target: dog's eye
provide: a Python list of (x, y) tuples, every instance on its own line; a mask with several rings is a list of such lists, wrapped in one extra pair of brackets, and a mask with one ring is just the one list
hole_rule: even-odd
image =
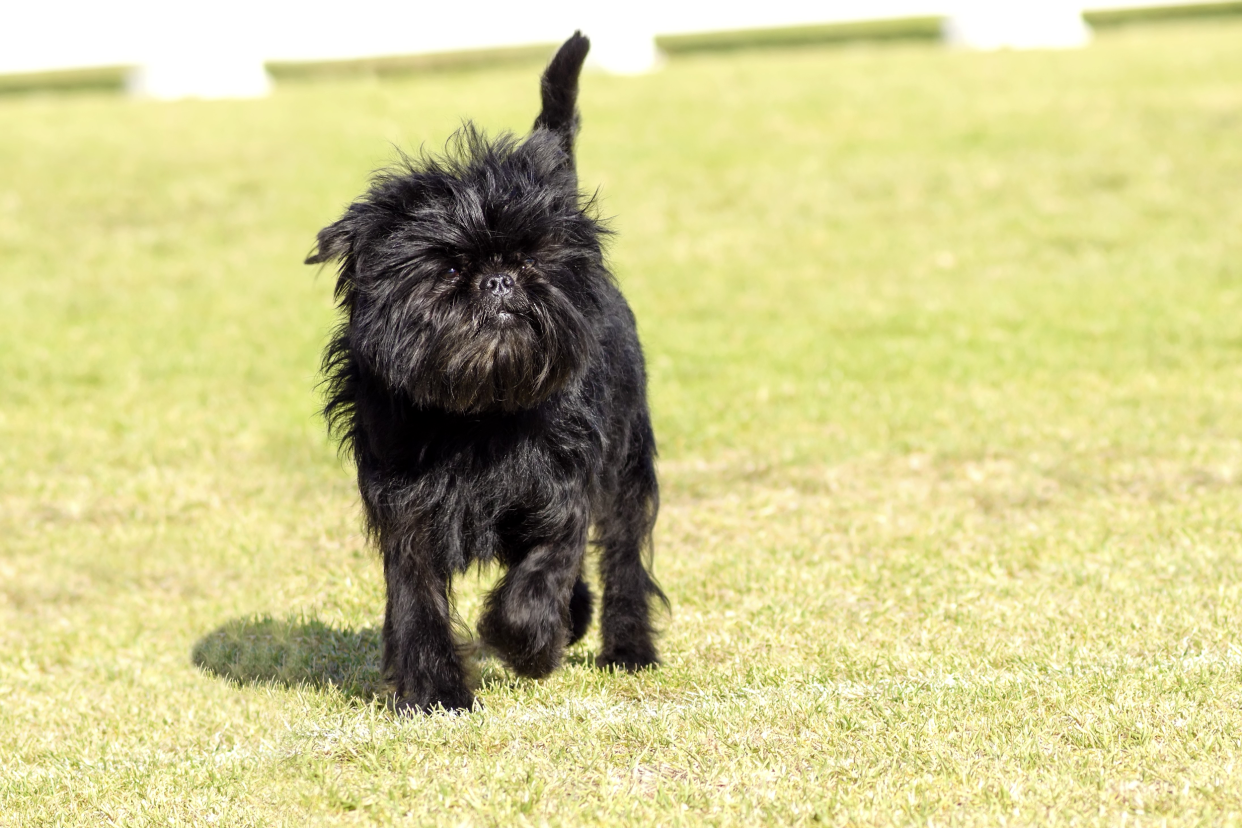
[(529, 257), (524, 259), (523, 264), (523, 268), (529, 268), (535, 266), (535, 260)]
[(445, 273), (449, 276), (456, 276), (458, 273), (458, 269), (454, 267), (449, 267)]

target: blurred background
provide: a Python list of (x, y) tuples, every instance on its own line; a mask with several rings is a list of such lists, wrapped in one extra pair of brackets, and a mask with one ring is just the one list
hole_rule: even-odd
[[(1084, 10), (1108, 20), (1116, 10), (1167, 9), (1218, 11), (1229, 3), (1193, 3), (1186, 0), (1096, 0), (1086, 6), (1069, 0), (987, 2), (980, 0), (778, 0), (762, 3), (663, 3), (645, 0), (619, 5), (544, 0), (522, 4), (485, 0), (462, 6), (394, 0), (361, 0), (346, 7), (323, 0), (296, 3), (283, 0), (165, 3), (148, 0), (119, 0), (103, 3), (80, 0), (55, 0), (46, 3), (14, 4), (5, 11), (0, 37), (0, 74), (65, 73), (86, 70), (123, 70), (130, 92), (158, 97), (264, 95), (269, 87), (263, 66), (411, 56), (490, 51), (490, 59), (563, 40), (565, 31), (580, 28), (593, 33), (592, 64), (616, 72), (646, 72), (659, 64), (656, 38), (731, 32), (733, 43), (754, 38), (762, 29), (829, 27), (829, 31), (787, 32), (793, 39), (926, 35), (938, 29), (949, 43), (974, 48), (1081, 47), (1091, 35), (1081, 16)], [(27, 80), (46, 83), (57, 80), (55, 75)]]

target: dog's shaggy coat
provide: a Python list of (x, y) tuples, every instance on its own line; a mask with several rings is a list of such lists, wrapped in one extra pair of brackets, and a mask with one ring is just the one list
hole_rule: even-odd
[(590, 42), (577, 32), (559, 50), (542, 76), (542, 109), (528, 137), (487, 139), (469, 123), (457, 134), (446, 157), (413, 159), (375, 177), (368, 192), (320, 234), (307, 263), (340, 262), (336, 293), (343, 319), (324, 356), (328, 422), (355, 461), (368, 529), (382, 552), (387, 588), (382, 661), (400, 710), (469, 709), (474, 703), (461, 653), (452, 634), (451, 578), (476, 562), (498, 561), (505, 570), (478, 623), (479, 636), (520, 676), (543, 677), (558, 667), (564, 648), (585, 635), (594, 600), (581, 574), (590, 531), (598, 547), (602, 585), (600, 666), (633, 670), (658, 664), (648, 604), (661, 595), (643, 562), (658, 508), (654, 439), (647, 408), (644, 364), (632, 314), (603, 261), (601, 242), (606, 233), (579, 192), (572, 148), (578, 127), (577, 81)]

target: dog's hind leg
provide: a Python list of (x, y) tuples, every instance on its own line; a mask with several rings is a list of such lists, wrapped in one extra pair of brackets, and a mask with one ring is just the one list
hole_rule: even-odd
[(396, 705), (398, 713), (429, 712), (439, 707), (449, 710), (470, 710), (474, 704), (474, 698), (466, 683), (466, 671), (453, 636), (450, 604), (448, 599), (449, 577), (417, 549), (405, 548), (410, 545), (408, 540), (385, 548), (384, 564), (388, 598), (383, 633), (383, 662), (385, 674), (396, 687)]
[(593, 613), (594, 600), (589, 587), (580, 574), (573, 586), (569, 604), (569, 634), (567, 645), (573, 645), (583, 638), (589, 627)]
[(576, 504), (564, 509), (553, 523), (554, 530), (537, 539), (526, 538), (527, 550), (515, 558), (497, 586), (488, 597), (478, 625), (479, 634), (487, 645), (494, 649), (518, 675), (541, 679), (559, 666), (564, 648), (584, 631), (589, 619), (590, 593), (585, 591), (585, 618), (582, 606), (584, 585), (579, 577), (587, 540), (588, 510), (585, 504)]
[(665, 598), (643, 563), (643, 550), (649, 546), (658, 507), (658, 488), (654, 467), (654, 444), (649, 425), (643, 423), (618, 480), (618, 489), (613, 498), (612, 508), (599, 518), (600, 571), (603, 584), (601, 619), (602, 648), (597, 658), (598, 667), (636, 670), (654, 666), (659, 663), (650, 611), (650, 598)]

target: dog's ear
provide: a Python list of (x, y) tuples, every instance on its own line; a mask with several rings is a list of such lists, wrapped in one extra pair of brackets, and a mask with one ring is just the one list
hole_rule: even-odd
[(355, 233), (351, 214), (347, 214), (345, 217), (319, 231), (315, 247), (305, 260), (305, 264), (320, 264), (345, 258), (351, 251)]
[(545, 129), (555, 133), (559, 136), (561, 146), (572, 165), (574, 140), (579, 124), (579, 115), (576, 104), (578, 93), (578, 82), (584, 60), (589, 50), (590, 41), (577, 30), (559, 49), (544, 72), (541, 81), (542, 109), (534, 124), (534, 129)]

